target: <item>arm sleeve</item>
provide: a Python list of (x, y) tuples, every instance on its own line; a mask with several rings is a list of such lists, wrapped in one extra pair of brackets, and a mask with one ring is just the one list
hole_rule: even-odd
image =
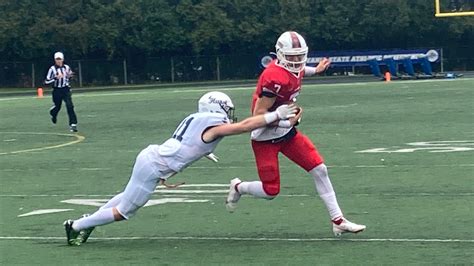
[(49, 84), (53, 83), (55, 79), (53, 67), (51, 67), (48, 72), (45, 80), (45, 84)]
[(312, 76), (317, 74), (316, 69), (316, 67), (313, 67), (305, 66), (304, 73), (305, 76)]

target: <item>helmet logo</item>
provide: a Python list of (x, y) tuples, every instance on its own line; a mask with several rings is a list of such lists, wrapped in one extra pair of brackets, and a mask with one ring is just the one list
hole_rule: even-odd
[(292, 48), (301, 48), (301, 44), (299, 39), (295, 32), (290, 32), (290, 34), (292, 41)]
[(227, 105), (227, 100), (219, 100), (213, 97), (214, 96), (209, 96), (209, 101), (210, 105), (212, 103), (220, 104), (220, 105), (224, 104)]
[(211, 96), (209, 96), (209, 103), (211, 104), (215, 103), (213, 104), (217, 104), (226, 112), (228, 112), (230, 108), (228, 105), (227, 100), (219, 100)]

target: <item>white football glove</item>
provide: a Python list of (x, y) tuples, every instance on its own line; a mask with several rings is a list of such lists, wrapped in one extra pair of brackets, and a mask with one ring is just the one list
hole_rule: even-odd
[(295, 104), (285, 105), (287, 104), (279, 106), (276, 110), (276, 112), (279, 118), (280, 119), (285, 120), (290, 118), (295, 117), (298, 110), (298, 108)]
[(218, 157), (212, 153), (209, 154), (204, 156), (206, 157), (206, 158), (216, 163), (219, 161), (219, 157)]

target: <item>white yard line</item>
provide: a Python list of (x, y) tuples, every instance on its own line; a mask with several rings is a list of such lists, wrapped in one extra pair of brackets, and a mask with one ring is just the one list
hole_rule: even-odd
[[(194, 241), (192, 240), (201, 241), (234, 241), (257, 242), (330, 242), (334, 241), (353, 242), (400, 242), (404, 243), (408, 242), (423, 243), (474, 243), (474, 240), (470, 239), (429, 239), (419, 238), (415, 239), (405, 238), (356, 238), (352, 239), (340, 238), (268, 238), (262, 237), (258, 238), (248, 237), (215, 237), (185, 236), (180, 237), (170, 236), (159, 236), (155, 237), (91, 237), (91, 241), (117, 241), (140, 240), (185, 240)], [(65, 241), (65, 236), (61, 237), (53, 236), (45, 237), (37, 236), (39, 237), (17, 236), (0, 236), (0, 240), (56, 240)]]
[[(213, 86), (208, 89), (176, 89), (172, 88), (156, 89), (152, 89), (137, 91), (131, 91), (109, 92), (88, 92), (79, 94), (75, 94), (74, 97), (90, 97), (113, 96), (121, 96), (138, 95), (158, 93), (174, 93), (201, 92), (205, 92), (213, 90), (226, 91), (231, 91), (254, 90), (256, 86), (224, 88), (217, 86)], [(379, 82), (381, 83), (373, 82), (351, 82), (347, 83), (341, 83), (319, 84), (308, 84), (304, 86), (311, 87), (323, 87), (346, 86), (362, 86), (372, 84), (378, 84), (382, 86), (387, 83)], [(452, 82), (461, 81), (470, 81), (474, 80), (474, 78), (464, 78), (460, 79), (452, 80), (447, 79), (437, 80), (417, 80), (397, 81), (388, 84), (424, 83)], [(22, 97), (4, 97), (0, 98), (0, 101), (20, 100), (29, 99), (35, 99), (36, 97), (30, 95)], [(203, 87), (201, 86), (195, 86), (198, 87)]]
[[(396, 168), (405, 167), (428, 167), (433, 168), (444, 167), (474, 167), (474, 164), (443, 164), (421, 165), (398, 165), (383, 164), (379, 165), (331, 165), (326, 167), (331, 168), (379, 168), (398, 167)], [(251, 168), (255, 168), (255, 164), (253, 162), (247, 166), (221, 166), (217, 165), (207, 166), (191, 166), (186, 169), (236, 169)], [(111, 170), (111, 168), (58, 168), (54, 170), (61, 171), (75, 171), (77, 170), (82, 171), (102, 171)], [(8, 168), (4, 168), (0, 170), (0, 171), (9, 172), (34, 171), (39, 171), (36, 169), (22, 169)], [(191, 184), (189, 185), (185, 185), (186, 187), (209, 186), (206, 184)], [(279, 168), (293, 168), (293, 165), (280, 165)], [(217, 186), (223, 186), (222, 184)]]
[[(425, 197), (434, 196), (438, 196), (459, 197), (457, 196), (469, 197), (474, 196), (474, 193), (469, 192), (465, 193), (428, 193), (422, 192), (420, 193), (351, 193), (352, 196), (398, 196), (403, 197), (420, 196)], [(185, 194), (184, 197), (199, 197), (210, 198), (214, 197), (221, 198), (229, 191), (225, 190), (214, 192), (211, 190), (202, 191), (198, 191), (198, 193), (193, 193), (188, 190), (186, 193), (175, 192), (181, 190), (177, 190), (170, 190), (160, 193), (159, 197), (176, 197), (175, 193), (176, 194)], [(9, 197), (63, 197), (103, 197), (112, 197), (117, 194), (76, 194), (76, 195), (58, 194), (0, 194), (0, 197), (6, 198)], [(279, 194), (278, 197), (317, 197), (316, 191), (315, 194)], [(213, 194), (222, 194), (220, 195), (211, 195)]]

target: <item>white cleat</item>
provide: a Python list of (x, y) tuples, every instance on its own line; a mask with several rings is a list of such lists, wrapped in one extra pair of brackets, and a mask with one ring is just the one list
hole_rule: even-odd
[(358, 233), (364, 231), (366, 228), (366, 226), (353, 223), (344, 218), (342, 218), (343, 221), (338, 225), (333, 222), (333, 231), (335, 236), (340, 236), (345, 233)]
[(235, 178), (230, 181), (230, 185), (229, 192), (226, 202), (226, 208), (230, 213), (234, 212), (237, 207), (237, 203), (239, 200), (241, 196), (241, 194), (237, 191), (236, 187), (239, 183), (243, 182), (238, 178)]

